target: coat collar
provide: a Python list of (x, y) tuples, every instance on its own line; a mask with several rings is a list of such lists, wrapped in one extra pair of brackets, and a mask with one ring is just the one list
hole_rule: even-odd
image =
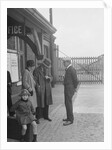
[(73, 65), (71, 64), (67, 66), (65, 70), (66, 70), (71, 66)]

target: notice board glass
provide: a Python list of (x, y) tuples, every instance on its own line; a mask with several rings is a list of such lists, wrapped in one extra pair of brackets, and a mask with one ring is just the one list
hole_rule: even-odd
[(12, 82), (18, 82), (19, 81), (19, 77), (18, 66), (18, 55), (14, 53), (7, 53), (7, 70), (10, 72), (11, 76)]

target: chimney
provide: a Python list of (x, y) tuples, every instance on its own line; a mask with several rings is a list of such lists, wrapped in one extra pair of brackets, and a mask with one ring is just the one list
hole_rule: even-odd
[(53, 21), (52, 12), (52, 8), (49, 9), (50, 22), (53, 26)]

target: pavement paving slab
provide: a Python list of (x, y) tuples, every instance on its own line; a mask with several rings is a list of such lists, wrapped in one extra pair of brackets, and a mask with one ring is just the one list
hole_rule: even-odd
[[(104, 140), (104, 107), (104, 93), (103, 85), (91, 84), (93, 85), (81, 85), (77, 94), (78, 95), (74, 95), (73, 99), (74, 119), (74, 123), (68, 126), (63, 126), (63, 123), (62, 119), (67, 117), (66, 116), (66, 112), (64, 104), (63, 85), (57, 85), (52, 89), (53, 99), (53, 105), (50, 106), (50, 117), (52, 120), (52, 122), (42, 119), (40, 119), (40, 124), (37, 125), (38, 135), (38, 142), (103, 142)], [(6, 140), (9, 142), (18, 142), (17, 140), (11, 139)]]

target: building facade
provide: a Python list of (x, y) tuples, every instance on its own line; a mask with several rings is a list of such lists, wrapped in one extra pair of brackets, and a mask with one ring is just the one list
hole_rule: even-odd
[(52, 65), (51, 69), (51, 73), (54, 77), (55, 76), (54, 69), (55, 62), (54, 56), (55, 58), (55, 48), (56, 46), (54, 42), (55, 42), (55, 37), (52, 35), (56, 32), (56, 28), (51, 25), (51, 23), (46, 20), (36, 9), (32, 8), (8, 8), (7, 11), (7, 70), (9, 70), (11, 74), (12, 82), (12, 97), (13, 103), (17, 100), (21, 90), (22, 86), (22, 73), (26, 66), (26, 61), (30, 59), (32, 59), (35, 61), (35, 65), (37, 65), (38, 58), (39, 60), (42, 55), (43, 55), (51, 60)]

